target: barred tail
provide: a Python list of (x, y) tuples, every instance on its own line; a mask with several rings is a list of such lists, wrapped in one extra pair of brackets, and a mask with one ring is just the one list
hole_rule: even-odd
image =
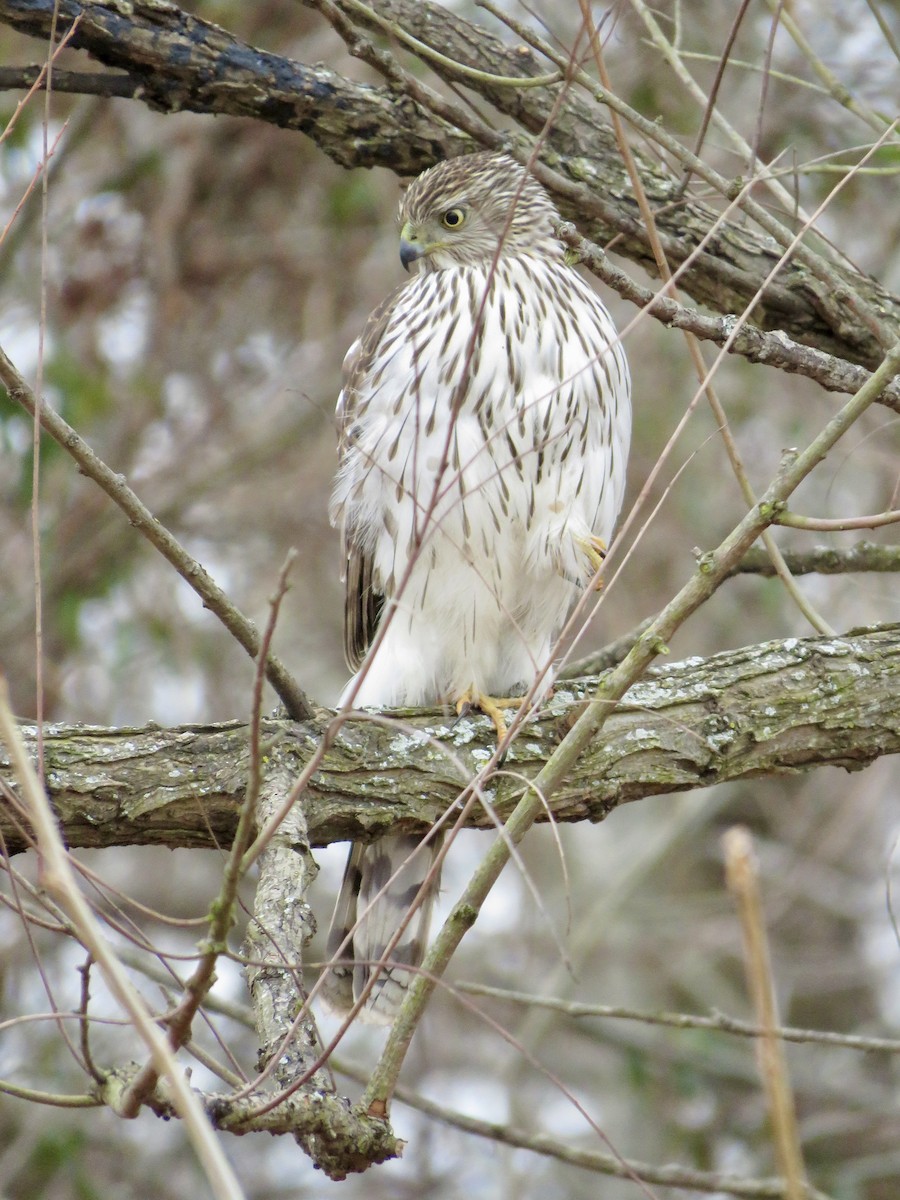
[[(387, 836), (369, 845), (352, 844), (327, 939), (327, 959), (335, 964), (328, 971), (321, 995), (330, 1008), (339, 1014), (347, 1012), (374, 976), (374, 983), (359, 1017), (375, 1024), (391, 1024), (425, 954), (433, 902), (439, 890), (439, 871), (426, 883), (442, 841), (439, 834), (424, 845), (418, 835)], [(411, 910), (415, 908), (396, 944), (388, 951), (390, 943)]]

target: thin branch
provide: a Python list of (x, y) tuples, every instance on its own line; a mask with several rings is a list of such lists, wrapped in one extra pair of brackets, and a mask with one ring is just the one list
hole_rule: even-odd
[[(572, 224), (557, 225), (556, 234), (596, 276), (622, 296), (668, 327), (688, 330), (701, 340), (711, 341), (721, 347), (727, 344), (729, 353), (791, 373), (800, 374), (815, 381), (829, 392), (855, 393), (871, 376), (865, 368), (790, 339), (783, 331), (766, 332), (749, 323), (738, 326), (738, 318), (733, 315), (711, 317), (641, 285), (624, 271), (615, 266), (601, 247), (583, 237)], [(878, 402), (900, 413), (900, 381), (894, 380), (883, 389)]]
[[(71, 39), (78, 24), (77, 18), (60, 42), (54, 48), (55, 30), (49, 39), (48, 56), (43, 63), (31, 68), (32, 76), (30, 80), (23, 79), (20, 86), (27, 89), (27, 94), (19, 101), (13, 114), (6, 122), (0, 137), (0, 144), (12, 133), (21, 114), (35, 93), (43, 88), (47, 88), (49, 79), (52, 72), (54, 89), (58, 72), (54, 69), (56, 60)], [(46, 168), (48, 156), (45, 145), (42, 162), (38, 164), (38, 172)]]
[(0, 1079), (0, 1093), (31, 1103), (53, 1107), (70, 1108), (96, 1108), (102, 1106), (102, 1101), (92, 1095), (64, 1094), (53, 1093), (24, 1087), (7, 1080)]
[[(139, 98), (142, 82), (126, 73), (65, 71), (57, 68), (53, 70), (52, 92), (99, 96), (107, 98)], [(44, 78), (44, 68), (38, 64), (18, 67), (0, 67), (0, 91), (30, 89), (43, 90), (46, 86)]]
[[(891, 118), (875, 111), (855, 98), (846, 86), (841, 82), (815, 51), (792, 15), (789, 7), (785, 4), (780, 10), (780, 22), (792, 39), (831, 98), (852, 113), (877, 133), (881, 133), (885, 127), (891, 124)], [(776, 10), (777, 0), (768, 0), (768, 5), (772, 12)]]
[[(717, 60), (714, 78), (704, 105), (702, 118), (693, 149), (694, 156), (699, 158), (713, 114), (718, 115), (716, 105), (721, 84), (737, 35), (746, 13), (750, 0), (740, 0), (737, 12), (734, 16), (721, 53)], [(683, 196), (690, 180), (690, 170), (686, 171), (680, 186), (679, 196)], [(750, 170), (752, 171), (756, 156), (755, 147), (750, 154)]]
[[(401, 1086), (396, 1091), (396, 1099), (439, 1122), (497, 1143), (523, 1149), (603, 1175), (626, 1179), (637, 1179), (646, 1183), (707, 1193), (723, 1193), (752, 1200), (783, 1200), (785, 1190), (780, 1179), (741, 1179), (734, 1176), (673, 1165), (661, 1166), (591, 1150), (579, 1149), (543, 1133), (529, 1133), (504, 1125), (465, 1115)], [(809, 1187), (804, 1193), (806, 1200), (830, 1200), (824, 1194)]]
[[(680, 1029), (703, 1029), (751, 1039), (762, 1037), (766, 1032), (762, 1027), (721, 1013), (705, 1016), (685, 1013), (655, 1012), (634, 1009), (626, 1006), (597, 1005), (520, 992), (469, 982), (454, 982), (454, 989), (469, 995), (484, 996), (506, 1003), (558, 1012), (575, 1020), (594, 1018), (631, 1020), (638, 1023)], [(900, 1054), (900, 1040), (778, 1025), (774, 1032), (783, 1041), (801, 1044), (816, 1044), (868, 1053)]]
[(896, 59), (900, 62), (900, 44), (897, 39), (891, 26), (880, 10), (877, 0), (865, 0), (868, 6), (878, 24), (886, 43), (890, 48)]
[[(40, 180), (40, 217), (39, 308), (36, 385), (39, 395), (43, 389), (44, 357), (47, 309), (48, 213), (48, 174), (50, 162), (59, 144), (63, 131), (59, 132), (50, 145), (50, 89), (55, 60), (77, 28), (77, 22), (65, 34), (57, 47), (56, 42), (56, 19), (54, 14), (49, 33), (48, 52), (43, 80), (46, 89), (41, 122), (42, 154), (33, 180), (15, 211), (13, 220), (36, 180)], [(40, 482), (41, 478), (40, 425), (37, 414), (33, 414), (32, 426), (31, 521), (31, 542), (34, 600), (35, 704), (38, 730), (37, 769), (39, 779), (43, 782), (43, 754), (42, 749), (44, 698), (44, 651)]]
[(795, 1104), (782, 1042), (778, 1035), (779, 1020), (776, 1002), (771, 960), (758, 880), (758, 871), (751, 836), (746, 828), (732, 827), (724, 836), (726, 879), (735, 899), (739, 913), (743, 942), (745, 973), (762, 1034), (757, 1044), (760, 1071), (765, 1089), (778, 1163), (784, 1180), (784, 1200), (801, 1200), (806, 1193), (806, 1175), (800, 1144)]
[(217, 1200), (243, 1200), (244, 1193), (214, 1136), (207, 1120), (166, 1041), (106, 940), (99, 925), (79, 889), (48, 801), (35, 774), (9, 708), (6, 682), (0, 677), (0, 733), (14, 763), (36, 832), (43, 862), (42, 885), (68, 913), (84, 946), (89, 950), (115, 999), (128, 1015), (135, 1030), (150, 1051), (161, 1074), (165, 1076), (175, 1107), (185, 1123), (187, 1132)]
[(879, 528), (900, 522), (900, 510), (892, 510), (873, 515), (843, 518), (822, 518), (806, 516), (784, 509), (775, 516), (774, 523), (779, 525), (808, 531), (831, 532)]
[[(776, 0), (776, 9), (769, 29), (763, 62), (761, 66), (762, 78), (753, 143), (747, 165), (748, 173), (755, 173), (763, 137), (763, 121), (768, 97), (769, 87), (773, 76), (772, 62), (779, 18), (784, 0)], [(800, 218), (799, 205), (795, 203), (795, 218)]]
[(90, 998), (90, 975), (93, 959), (89, 953), (85, 962), (77, 969), (82, 976), (81, 995), (79, 1009), (81, 1020), (81, 1053), (86, 1069), (97, 1083), (102, 1080), (102, 1074), (95, 1064), (90, 1044), (90, 1020), (88, 1014)]
[[(33, 416), (37, 415), (43, 428), (75, 461), (82, 472), (99, 486), (127, 516), (132, 526), (156, 548), (246, 651), (254, 658), (259, 654), (260, 637), (256, 626), (235, 607), (226, 594), (203, 568), (150, 512), (121, 476), (112, 471), (94, 452), (73, 428), (43, 400), (39, 399), (0, 348), (0, 379), (12, 399)], [(279, 659), (270, 654), (266, 666), (266, 676), (292, 717), (299, 720), (312, 718), (314, 710), (308, 699)]]

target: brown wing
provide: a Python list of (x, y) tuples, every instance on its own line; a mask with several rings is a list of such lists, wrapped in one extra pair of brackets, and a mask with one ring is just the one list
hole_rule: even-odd
[(358, 670), (373, 639), (384, 602), (384, 595), (373, 585), (371, 556), (352, 546), (348, 546), (345, 568), (344, 651), (347, 664), (351, 672)]
[[(374, 637), (384, 604), (381, 582), (375, 577), (371, 555), (364, 547), (352, 525), (345, 519), (342, 525), (345, 595), (344, 620), (344, 650), (346, 662), (352, 672), (359, 668)], [(350, 348), (344, 360), (342, 372), (343, 384), (337, 412), (339, 439), (339, 462), (343, 460), (354, 439), (354, 427), (357, 421), (364, 418), (367, 401), (366, 382), (398, 295), (408, 285), (404, 283), (390, 294), (371, 314), (360, 337)]]

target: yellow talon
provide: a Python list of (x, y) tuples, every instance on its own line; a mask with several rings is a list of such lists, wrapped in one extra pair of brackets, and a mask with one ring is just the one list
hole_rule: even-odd
[(507, 726), (502, 712), (503, 708), (519, 708), (524, 701), (524, 697), (497, 698), (486, 695), (473, 688), (468, 688), (458, 699), (456, 703), (456, 712), (459, 717), (465, 716), (473, 709), (477, 709), (491, 718), (495, 728), (498, 742), (502, 741), (507, 732)]
[(603, 586), (603, 580), (598, 577), (607, 553), (607, 545), (602, 539), (594, 535), (583, 538), (577, 538), (576, 542), (584, 552), (590, 565), (592, 578), (597, 579), (593, 586), (595, 590), (600, 591)]

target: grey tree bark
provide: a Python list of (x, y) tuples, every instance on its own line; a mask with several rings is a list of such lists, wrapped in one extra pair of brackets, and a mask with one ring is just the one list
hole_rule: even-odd
[[(601, 820), (619, 805), (651, 795), (681, 791), (754, 776), (792, 773), (829, 765), (856, 771), (882, 755), (900, 752), (900, 626), (887, 626), (840, 637), (772, 642), (657, 668), (634, 686), (548, 806), (557, 821)], [(237, 721), (225, 725), (104, 729), (49, 725), (44, 731), (46, 782), (68, 845), (95, 848), (142, 844), (203, 848), (229, 845), (249, 774), (249, 744), (246, 724)], [(328, 748), (302, 797), (308, 842), (314, 847), (345, 839), (372, 840), (388, 831), (424, 832), (451, 804), (490, 754), (495, 736), (490, 720), (476, 715), (451, 724), (442, 713), (410, 710), (391, 713), (403, 723), (353, 718), (336, 729), (327, 723), (266, 721), (266, 774), (285, 796), (328, 732)], [(579, 714), (581, 701), (595, 690), (596, 679), (564, 681), (511, 747), (506, 766), (532, 778)], [(0, 800), (0, 833), (10, 854), (28, 848), (27, 816)], [(505, 778), (493, 782), (487, 795), (497, 817), (509, 815), (522, 785)], [(473, 813), (472, 824), (492, 828), (492, 818), (482, 808)], [(12, 789), (8, 761), (0, 755), (0, 769)], [(35, 731), (26, 725), (23, 732), (34, 746)]]

